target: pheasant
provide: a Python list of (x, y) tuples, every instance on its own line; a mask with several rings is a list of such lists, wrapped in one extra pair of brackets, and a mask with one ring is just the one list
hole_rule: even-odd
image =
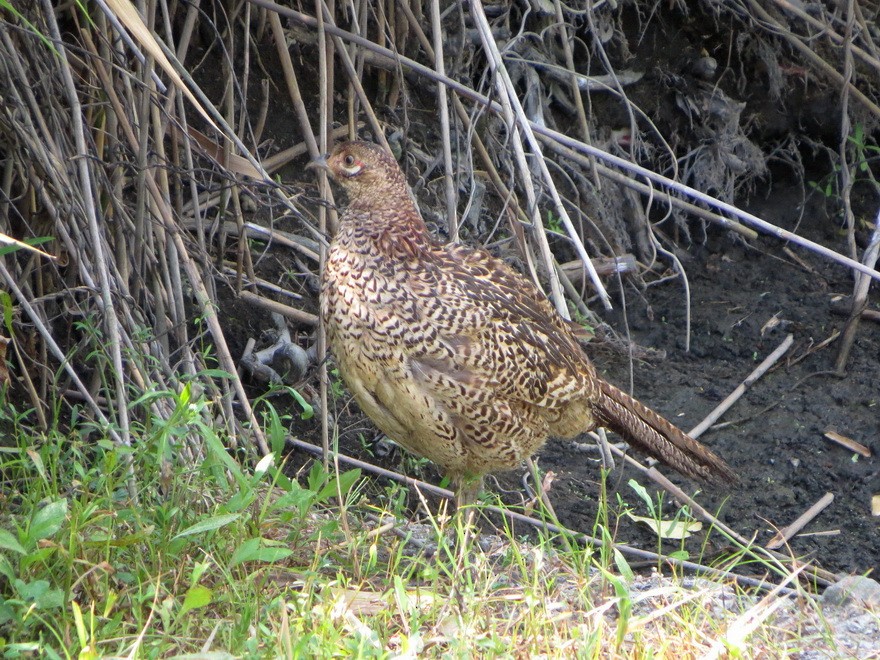
[(395, 160), (376, 144), (358, 141), (339, 144), (330, 155), (315, 160), (345, 191), (349, 199), (330, 247), (322, 279), (321, 313), (329, 344), (342, 377), (359, 405), (380, 430), (408, 450), (440, 465), (456, 486), (459, 506), (474, 501), (486, 473), (514, 468), (540, 448), (549, 437), (570, 438), (602, 425), (616, 432), (630, 444), (687, 476), (705, 481), (736, 481), (733, 472), (721, 458), (647, 407), (601, 378), (580, 345), (569, 322), (563, 319), (535, 285), (488, 252), (458, 244), (442, 244), (432, 237), (411, 197), (404, 176)]

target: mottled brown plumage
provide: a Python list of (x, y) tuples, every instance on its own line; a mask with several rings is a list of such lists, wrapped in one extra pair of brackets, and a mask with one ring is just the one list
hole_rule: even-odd
[(356, 400), (380, 430), (406, 448), (439, 464), (458, 484), (493, 471), (513, 468), (541, 447), (549, 436), (567, 438), (604, 425), (633, 445), (685, 475), (703, 480), (734, 479), (723, 460), (655, 413), (599, 377), (565, 321), (531, 282), (485, 251), (454, 244), (440, 244), (431, 237), (411, 197), (399, 165), (378, 146), (363, 142), (339, 144), (328, 158), (319, 162), (346, 191), (349, 200), (329, 251), (322, 284), (322, 315), (330, 345), (340, 371)]

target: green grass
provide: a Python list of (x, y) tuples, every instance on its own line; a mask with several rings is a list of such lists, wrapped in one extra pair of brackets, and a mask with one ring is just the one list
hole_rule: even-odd
[[(637, 579), (620, 553), (606, 548), (594, 551), (548, 537), (524, 544), (507, 528), (479, 544), (465, 537), (459, 518), (436, 517), (420, 525), (401, 522), (403, 497), (398, 486), (367, 496), (367, 483), (358, 472), (326, 473), (318, 461), (290, 480), (271, 458), (245, 470), (225, 450), (224, 438), (204, 422), (205, 403), (179, 396), (170, 422), (144, 424), (131, 451), (114, 445), (99, 435), (85, 418), (71, 431), (34, 436), (16, 420), (17, 444), (0, 450), (0, 657), (89, 658), (115, 656), (154, 658), (213, 652), (215, 657), (393, 657), (399, 655), (461, 657), (697, 657), (714, 643), (730, 646), (728, 620), (719, 617), (711, 596), (731, 587), (704, 581), (691, 588), (665, 582), (634, 592)], [(204, 456), (195, 466), (176, 461), (180, 440), (196, 427), (203, 441)], [(786, 655), (771, 625), (747, 635), (748, 643), (777, 658)], [(429, 558), (390, 529), (367, 521), (368, 513), (437, 547)], [(610, 539), (618, 513), (606, 510), (596, 529)], [(281, 419), (269, 413), (267, 434), (279, 448)], [(137, 485), (138, 503), (129, 497), (130, 470)], [(732, 654), (751, 658), (739, 642)]]

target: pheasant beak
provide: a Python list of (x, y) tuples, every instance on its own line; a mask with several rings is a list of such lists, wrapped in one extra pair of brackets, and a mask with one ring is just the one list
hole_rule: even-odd
[(330, 168), (328, 162), (327, 163), (328, 154), (323, 154), (318, 156), (313, 159), (306, 165), (306, 169), (321, 169), (326, 170), (329, 174)]

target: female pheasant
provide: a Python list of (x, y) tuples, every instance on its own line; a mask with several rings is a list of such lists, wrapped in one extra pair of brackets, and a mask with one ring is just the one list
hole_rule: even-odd
[(428, 231), (410, 195), (404, 177), (395, 160), (376, 145), (364, 141), (339, 144), (330, 156), (316, 160), (347, 193), (348, 203), (330, 247), (322, 281), (321, 311), (330, 347), (344, 379), (359, 405), (381, 431), (410, 451), (437, 462), (457, 485), (459, 504), (473, 500), (486, 473), (512, 468), (539, 449), (549, 437), (569, 438), (602, 425), (620, 434), (626, 441), (687, 476), (705, 480), (736, 480), (726, 462), (657, 414), (598, 376), (568, 324), (532, 283), (484, 250), (437, 242)]

